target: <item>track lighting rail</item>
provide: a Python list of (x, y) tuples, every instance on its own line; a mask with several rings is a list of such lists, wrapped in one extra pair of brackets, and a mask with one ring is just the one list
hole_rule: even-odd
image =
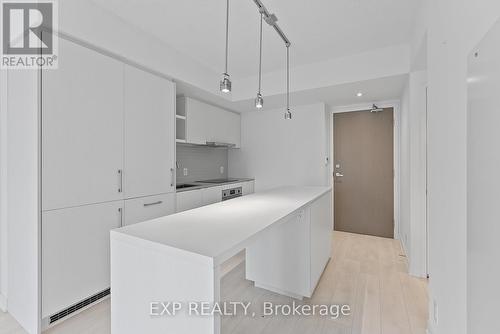
[(283, 40), (284, 41), (286, 46), (289, 47), (291, 44), (290, 40), (288, 39), (277, 23), (278, 20), (275, 14), (271, 14), (260, 0), (253, 0), (253, 1), (257, 6), (259, 10), (259, 12), (263, 14), (263, 17), (266, 22), (267, 23), (275, 29), (275, 30)]

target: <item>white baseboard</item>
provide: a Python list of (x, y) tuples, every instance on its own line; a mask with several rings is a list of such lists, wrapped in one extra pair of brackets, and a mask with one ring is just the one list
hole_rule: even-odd
[(4, 312), (8, 311), (7, 310), (7, 299), (4, 295), (0, 294), (0, 310)]

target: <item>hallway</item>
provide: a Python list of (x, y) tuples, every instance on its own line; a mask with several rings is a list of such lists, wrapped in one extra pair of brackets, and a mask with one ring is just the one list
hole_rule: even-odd
[[(270, 317), (266, 318), (234, 317), (223, 319), (222, 334), (265, 334), (269, 333), (298, 334), (330, 334), (334, 333), (351, 334), (425, 334), (427, 319), (427, 280), (412, 277), (407, 274), (406, 257), (403, 256), (399, 241), (390, 239), (339, 232), (333, 232), (333, 240), (332, 259), (329, 263), (312, 298), (303, 302), (313, 304), (350, 304), (352, 314), (348, 317), (332, 320), (327, 317), (312, 316), (308, 317)], [(265, 301), (271, 301), (277, 304), (291, 303), (292, 299), (285, 297), (254, 287), (252, 283), (244, 279), (244, 264), (241, 264), (222, 278), (222, 299), (230, 301), (247, 301), (259, 306)], [(108, 334), (110, 330), (110, 311), (108, 299), (45, 332), (49, 334)], [(0, 313), (0, 334), (21, 334), (25, 333), (8, 314)]]

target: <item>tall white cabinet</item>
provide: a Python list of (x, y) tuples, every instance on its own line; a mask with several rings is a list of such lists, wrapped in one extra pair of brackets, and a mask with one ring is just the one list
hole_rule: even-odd
[(41, 191), (42, 195), (41, 234), (41, 305), (42, 327), (46, 327), (53, 316), (109, 288), (109, 231), (124, 225), (175, 213), (175, 84), (169, 80), (126, 64), (120, 61), (61, 38), (59, 42), (59, 69), (42, 71), (41, 76)]
[(60, 52), (59, 69), (42, 71), (42, 206), (43, 210), (49, 210), (121, 199), (119, 171), (123, 169), (123, 146), (124, 126), (123, 97), (123, 64), (119, 61), (60, 38)]
[(174, 183), (175, 173), (174, 167), (175, 141), (175, 84), (159, 77), (125, 64), (124, 71), (124, 145), (125, 149), (124, 160), (124, 194), (126, 198), (131, 198), (171, 192), (175, 191)]

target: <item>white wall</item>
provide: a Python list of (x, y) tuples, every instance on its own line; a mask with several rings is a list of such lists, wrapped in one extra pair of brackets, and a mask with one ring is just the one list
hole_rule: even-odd
[(400, 134), (401, 138), (400, 147), (400, 214), (399, 237), (408, 258), (411, 258), (411, 236), (410, 213), (410, 175), (411, 171), (410, 162), (410, 127), (409, 123), (410, 115), (410, 83), (408, 78), (401, 100), (401, 121)]
[(427, 277), (427, 271), (426, 261), (427, 253), (427, 231), (426, 220), (427, 212), (426, 208), (427, 204), (426, 186), (427, 176), (427, 149), (426, 145), (427, 127), (426, 121), (427, 103), (426, 91), (427, 83), (427, 75), (426, 71), (419, 71), (410, 73), (409, 80), (410, 103), (409, 116), (409, 135), (410, 197), (410, 219), (409, 270), (410, 274), (420, 277)]
[(329, 136), (327, 124), (329, 119), (324, 103), (320, 103), (312, 105), (292, 107), (293, 119), (289, 120), (284, 120), (284, 109), (280, 109), (261, 112), (256, 111), (242, 114), (242, 138), (241, 149), (229, 151), (229, 170), (230, 176), (239, 177), (254, 177), (256, 190), (259, 191), (283, 185), (329, 185), (329, 167), (326, 163), (326, 158), (329, 154), (328, 140)]
[(7, 305), (7, 223), (7, 72), (4, 70), (0, 70), (0, 310), (6, 311)]
[[(500, 16), (500, 0), (443, 0), (441, 1), (429, 1), (427, 54), (429, 95), (428, 104), (428, 170), (430, 257), (430, 314), (429, 331), (433, 334), (461, 334), (467, 332), (467, 307), (466, 288), (467, 266), (466, 175), (466, 101), (467, 55)], [(433, 308), (435, 303), (438, 307), (437, 313)]]
[(417, 71), (410, 74), (402, 96), (401, 106), (401, 168), (400, 175), (401, 179), (400, 228), (400, 237), (409, 262), (409, 274), (420, 277), (426, 277), (427, 273), (426, 262), (426, 166), (426, 71)]
[(39, 327), (39, 219), (40, 212), (39, 199), (39, 144), (38, 89), (38, 72), (29, 70), (10, 70), (8, 74), (8, 120), (7, 179), (8, 205), (7, 212), (8, 234), (9, 239), (7, 251), (8, 259), (8, 311), (28, 333), (38, 333)]
[(475, 57), (471, 54), (469, 64), (468, 124), (467, 183), (468, 192), (467, 203), (467, 273), (468, 333), (500, 333), (500, 319), (497, 313), (500, 296), (500, 268), (499, 264), (500, 244), (498, 240), (500, 233), (500, 228), (498, 211), (500, 182), (500, 152), (497, 147), (500, 142), (500, 133), (498, 129), (500, 122), (500, 115), (498, 105), (498, 95), (500, 91), (500, 20), (477, 49), (479, 56)]

